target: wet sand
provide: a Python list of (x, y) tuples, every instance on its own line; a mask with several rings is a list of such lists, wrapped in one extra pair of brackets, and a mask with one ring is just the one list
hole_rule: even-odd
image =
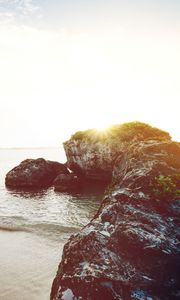
[(59, 263), (63, 247), (63, 243), (59, 241), (45, 239), (27, 232), (9, 232), (0, 230), (0, 299), (3, 300), (49, 300), (49, 296), (51, 288), (52, 281), (57, 270), (58, 264)]

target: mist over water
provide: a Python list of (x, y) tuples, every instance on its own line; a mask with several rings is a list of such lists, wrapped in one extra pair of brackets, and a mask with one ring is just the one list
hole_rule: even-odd
[(76, 233), (91, 219), (98, 207), (102, 196), (102, 190), (87, 190), (80, 194), (73, 195), (65, 193), (56, 193), (52, 188), (33, 192), (27, 191), (27, 192), (7, 190), (4, 185), (5, 174), (24, 159), (43, 157), (46, 159), (56, 160), (61, 162), (65, 161), (64, 153), (57, 149), (29, 149), (15, 150), (0, 150), (0, 248), (0, 299), (3, 300), (44, 300), (49, 299), (51, 285), (61, 258), (63, 247), (70, 235)]

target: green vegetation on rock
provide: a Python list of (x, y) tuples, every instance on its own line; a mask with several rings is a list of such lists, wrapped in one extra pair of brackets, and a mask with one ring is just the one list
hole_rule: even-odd
[(137, 141), (141, 141), (150, 139), (161, 140), (171, 140), (169, 133), (141, 122), (135, 121), (136, 122), (132, 122), (116, 125), (114, 125), (110, 127), (105, 131), (102, 132), (95, 129), (89, 129), (85, 131), (79, 131), (75, 133), (75, 134), (71, 136), (71, 140), (77, 140), (98, 141), (104, 141), (117, 139), (123, 142)]
[(153, 181), (151, 183), (152, 190), (154, 195), (160, 200), (163, 200), (172, 201), (177, 199), (180, 198), (180, 174), (175, 174), (177, 175), (170, 176), (160, 175), (155, 177)]

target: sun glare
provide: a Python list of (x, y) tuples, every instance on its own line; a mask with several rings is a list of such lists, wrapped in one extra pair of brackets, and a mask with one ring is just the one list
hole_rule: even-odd
[(108, 130), (110, 126), (96, 126), (95, 129), (100, 132), (104, 132)]
[(111, 126), (110, 124), (105, 124), (101, 123), (103, 124), (99, 124), (95, 126), (96, 131), (102, 133), (106, 133), (109, 129)]
[(99, 126), (95, 127), (95, 129), (98, 135), (105, 136), (107, 135), (109, 130), (111, 126), (109, 125), (107, 126)]

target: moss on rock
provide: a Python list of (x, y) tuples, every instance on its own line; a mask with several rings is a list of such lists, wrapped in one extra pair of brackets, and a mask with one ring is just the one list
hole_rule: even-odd
[(81, 140), (98, 141), (98, 140), (103, 142), (104, 141), (114, 139), (118, 139), (121, 141), (125, 142), (134, 141), (138, 141), (150, 139), (163, 140), (171, 140), (171, 137), (168, 132), (159, 129), (142, 122), (134, 121), (135, 122), (131, 122), (122, 124), (114, 125), (108, 128), (107, 130), (103, 131), (99, 131), (95, 128), (77, 132), (71, 136), (71, 140)]

